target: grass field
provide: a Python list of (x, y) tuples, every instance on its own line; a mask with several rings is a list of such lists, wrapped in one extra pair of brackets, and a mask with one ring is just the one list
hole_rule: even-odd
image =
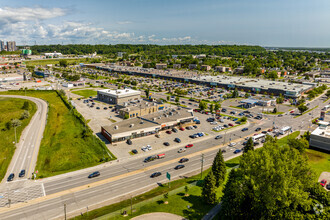
[(325, 153), (311, 149), (307, 149), (305, 153), (307, 155), (309, 164), (315, 172), (316, 174), (315, 181), (317, 181), (321, 173), (325, 171), (330, 172), (330, 154)]
[(299, 136), (300, 132), (301, 131), (297, 131), (293, 132), (293, 133), (282, 138), (278, 140), (278, 144), (281, 146), (285, 146), (287, 145), (287, 141), (289, 137), (296, 138)]
[(97, 91), (85, 89), (85, 90), (70, 91), (73, 93), (84, 97), (85, 98), (89, 98), (87, 97), (93, 96), (93, 97), (97, 95)]
[[(133, 208), (135, 211), (132, 216), (126, 217), (121, 216), (120, 214), (124, 209), (129, 213), (131, 201), (130, 199), (94, 210), (86, 213), (82, 216), (78, 216), (72, 219), (94, 219), (100, 217), (100, 219), (119, 219), (130, 218), (139, 215), (152, 212), (167, 212), (177, 214), (185, 217), (189, 219), (200, 219), (214, 206), (210, 205), (205, 205), (200, 198), (201, 192), (201, 188), (200, 183), (196, 182), (200, 180), (200, 174), (194, 176), (170, 182), (171, 189), (169, 189), (167, 184), (165, 184), (141, 195), (132, 198)], [(226, 161), (226, 165), (228, 170), (240, 164), (239, 163), (240, 157), (236, 157), (236, 158)], [(169, 192), (169, 198), (166, 200), (170, 203), (165, 205), (162, 201), (164, 200), (163, 195), (167, 192)], [(222, 196), (222, 187), (219, 187), (217, 191), (218, 197)], [(186, 198), (184, 188), (187, 184), (189, 188), (188, 195)], [(202, 173), (204, 178), (210, 170), (208, 169)], [(186, 208), (189, 204), (190, 208)]]
[[(54, 64), (59, 64), (59, 60), (62, 60), (60, 59), (46, 59), (44, 60), (37, 60), (29, 61), (25, 61), (25, 63), (27, 66), (31, 66), (42, 65), (51, 64), (56, 65)], [(64, 59), (67, 61), (68, 65), (73, 64), (86, 63), (86, 59)]]
[(21, 120), (22, 124), (21, 126), (17, 127), (16, 131), (17, 135), (17, 142), (19, 140), (21, 133), (28, 124), (36, 111), (37, 108), (35, 103), (31, 101), (22, 99), (14, 98), (4, 98), (0, 97), (0, 141), (0, 182), (6, 173), (8, 167), (15, 151), (15, 146), (13, 142), (15, 141), (15, 137), (14, 128), (7, 129), (6, 123), (11, 121), (13, 119), (20, 119), (21, 114), (26, 110), (22, 109), (24, 102), (29, 102), (29, 109), (30, 117), (26, 119)]
[[(99, 139), (92, 135), (85, 137), (82, 135), (85, 129), (84, 125), (78, 118), (74, 116), (72, 111), (69, 110), (55, 91), (26, 91), (27, 95), (43, 99), (47, 101), (49, 105), (48, 117), (46, 126), (41, 143), (36, 168), (39, 174), (38, 178), (48, 177), (100, 164), (102, 159), (109, 160), (111, 156), (115, 158), (108, 150), (103, 143)], [(14, 94), (23, 95), (24, 91), (10, 91), (2, 94)]]

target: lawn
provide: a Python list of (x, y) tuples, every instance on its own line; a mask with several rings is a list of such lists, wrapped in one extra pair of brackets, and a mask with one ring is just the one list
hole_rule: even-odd
[(85, 97), (83, 98), (87, 98), (91, 96), (93, 97), (97, 95), (97, 91), (87, 89), (83, 90), (71, 91), (72, 93)]
[(279, 139), (277, 143), (281, 146), (283, 146), (287, 145), (287, 141), (289, 137), (296, 138), (299, 136), (300, 132), (301, 131), (296, 131), (291, 134), (284, 137), (280, 139)]
[(264, 114), (268, 114), (275, 115), (283, 114), (285, 112), (278, 112), (274, 113), (271, 111), (267, 112), (269, 111), (263, 111)]
[[(29, 66), (44, 65), (49, 64), (53, 64), (55, 65), (60, 63), (58, 62), (62, 59), (44, 59), (46, 60), (41, 60), (25, 61), (25, 63), (28, 67)], [(86, 63), (86, 59), (85, 58), (83, 59), (63, 59), (67, 61), (68, 65), (73, 64)]]
[(29, 104), (28, 110), (30, 114), (29, 118), (21, 120), (22, 124), (21, 126), (17, 127), (16, 131), (17, 135), (17, 142), (19, 140), (21, 133), (28, 124), (36, 111), (37, 108), (35, 103), (31, 101), (22, 99), (14, 98), (6, 98), (0, 97), (0, 103), (1, 101), (0, 110), (0, 140), (1, 138), (0, 147), (0, 182), (6, 173), (6, 172), (16, 148), (14, 144), (15, 138), (14, 128), (7, 128), (6, 123), (11, 121), (13, 119), (20, 119), (21, 115), (26, 110), (22, 109), (24, 102), (28, 102)]
[(316, 173), (316, 177), (315, 180), (317, 181), (321, 173), (325, 171), (330, 172), (330, 154), (325, 153), (311, 149), (307, 149), (305, 153), (307, 155), (309, 164), (315, 172)]
[[(169, 190), (167, 183), (150, 191), (132, 198), (133, 209), (136, 211), (128, 217), (124, 217), (119, 214), (126, 210), (130, 215), (130, 207), (131, 201), (130, 199), (94, 210), (88, 212), (88, 217), (86, 212), (81, 216), (77, 216), (72, 219), (94, 219), (99, 217), (99, 219), (120, 219), (129, 218), (151, 212), (167, 212), (177, 214), (185, 217), (189, 219), (200, 219), (214, 206), (204, 204), (200, 197), (201, 193), (201, 189), (200, 174), (194, 176), (170, 182), (171, 189)], [(226, 161), (226, 164), (228, 171), (239, 164), (240, 157), (236, 157), (236, 158)], [(169, 192), (168, 204), (163, 203), (164, 198), (163, 195), (167, 192)], [(218, 197), (222, 197), (222, 187), (217, 188)], [(188, 196), (186, 198), (184, 187), (189, 186)], [(210, 170), (210, 168), (203, 172), (203, 179)], [(190, 208), (186, 207), (189, 205)]]
[[(115, 158), (101, 141), (93, 135), (89, 133), (84, 136), (85, 127), (83, 122), (77, 118), (74, 114), (76, 110), (69, 110), (62, 100), (57, 94), (56, 91), (31, 91), (27, 90), (26, 95), (43, 99), (47, 101), (49, 105), (48, 117), (46, 126), (41, 143), (37, 161), (36, 170), (38, 170), (38, 178), (48, 177), (80, 169), (97, 165), (101, 163), (105, 160), (110, 160), (111, 157)], [(24, 91), (9, 91), (1, 94), (23, 95)]]

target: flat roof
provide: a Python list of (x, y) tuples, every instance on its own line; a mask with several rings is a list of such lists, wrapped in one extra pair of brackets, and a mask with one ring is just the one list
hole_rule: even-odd
[(103, 94), (118, 98), (120, 98), (136, 95), (141, 95), (141, 91), (134, 90), (130, 89), (119, 89), (115, 90), (107, 89), (102, 89), (104, 90), (99, 90), (96, 92)]
[(146, 132), (149, 131), (153, 131), (157, 128), (161, 128), (161, 126), (165, 124), (166, 127), (168, 124), (189, 118), (194, 117), (192, 111), (186, 109), (180, 108), (168, 108), (168, 109), (151, 114), (141, 117), (128, 119), (108, 126), (102, 126), (108, 133), (112, 135), (112, 137), (116, 138), (116, 135), (123, 133), (131, 134), (133, 132), (141, 132), (142, 130)]
[(330, 128), (329, 123), (325, 122), (321, 123), (323, 124), (320, 123), (320, 126), (314, 130), (311, 134), (314, 135), (325, 137), (330, 139)]
[(156, 102), (149, 101), (143, 100), (137, 100), (136, 102), (132, 102), (128, 103), (125, 107), (120, 109), (122, 111), (133, 111), (147, 108), (148, 107), (156, 106), (160, 105), (164, 105), (164, 104)]

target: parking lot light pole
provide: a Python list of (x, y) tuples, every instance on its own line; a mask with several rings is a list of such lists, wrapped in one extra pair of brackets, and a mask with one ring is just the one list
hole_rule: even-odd
[(201, 181), (203, 176), (203, 172), (204, 158), (204, 154), (202, 154), (201, 157), (202, 157), (201, 160)]

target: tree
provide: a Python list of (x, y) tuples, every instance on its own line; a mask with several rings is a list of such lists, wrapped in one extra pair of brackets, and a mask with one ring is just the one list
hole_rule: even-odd
[(179, 103), (179, 98), (180, 97), (176, 96), (175, 101), (178, 105)]
[(246, 122), (247, 121), (247, 117), (245, 116), (244, 116), (239, 120), (242, 122)]
[(213, 113), (214, 107), (214, 105), (212, 104), (210, 104), (209, 107), (210, 112)]
[(221, 108), (221, 104), (219, 103), (215, 103), (214, 108), (215, 111), (217, 111)]
[(212, 169), (206, 177), (205, 177), (203, 186), (202, 191), (202, 197), (207, 204), (215, 204), (217, 201), (216, 190), (216, 186), (215, 188), (216, 181), (212, 171)]
[(146, 89), (145, 92), (146, 97), (148, 98), (150, 93), (150, 90), (148, 89)]
[(275, 106), (272, 112), (275, 114), (277, 113), (277, 108)]
[(18, 119), (13, 119), (11, 122), (11, 127), (18, 127), (22, 125), (22, 122)]
[(300, 153), (304, 153), (305, 151), (309, 146), (309, 142), (304, 138), (297, 139), (293, 138), (288, 138), (287, 144), (291, 147), (297, 149)]
[(189, 189), (187, 185), (184, 187), (185, 192), (185, 196), (188, 196), (189, 194), (188, 195)]
[(170, 100), (170, 96), (168, 96), (166, 98), (168, 102)]
[(277, 103), (282, 104), (284, 102), (284, 98), (282, 94), (280, 94), (276, 101)]
[(168, 204), (168, 201), (167, 201), (169, 194), (168, 196), (168, 192), (163, 195), (165, 201), (163, 202), (166, 204)]
[(231, 96), (233, 97), (231, 98), (237, 98), (239, 96), (237, 88), (235, 88), (234, 91), (233, 91)]
[(29, 110), (29, 102), (28, 101), (24, 101), (24, 103), (22, 109), (27, 110)]
[(21, 115), (20, 119), (23, 120), (30, 117), (30, 114), (28, 110), (25, 110)]
[(314, 174), (307, 161), (307, 159), (296, 150), (286, 146), (280, 147), (277, 143), (265, 142), (264, 147), (256, 151), (252, 151), (241, 158), (239, 168), (231, 172), (225, 187), (222, 199), (222, 207), (220, 213), (221, 219), (309, 219), (308, 217), (313, 210), (313, 200), (310, 196), (310, 188), (313, 183)]
[(299, 110), (301, 114), (306, 111), (307, 111), (308, 107), (302, 103), (302, 105), (301, 103), (298, 107), (298, 111)]
[(253, 151), (254, 149), (254, 143), (252, 138), (250, 137), (247, 142), (244, 148), (243, 149), (243, 153), (245, 154), (250, 151)]
[(330, 89), (328, 90), (327, 91), (326, 95), (329, 99), (330, 95)]
[(67, 60), (62, 59), (59, 61), (59, 65), (62, 67), (67, 67), (68, 63), (67, 65)]
[(221, 149), (220, 149), (216, 155), (216, 156), (214, 159), (212, 166), (212, 172), (215, 178), (216, 183), (215, 186), (218, 187), (219, 187), (221, 183), (225, 180), (226, 172), (226, 167), (223, 156)]
[(250, 96), (250, 94), (249, 93), (245, 93), (245, 98), (249, 98)]
[(207, 107), (207, 103), (203, 101), (202, 100), (199, 104), (199, 108), (202, 110), (205, 110)]

